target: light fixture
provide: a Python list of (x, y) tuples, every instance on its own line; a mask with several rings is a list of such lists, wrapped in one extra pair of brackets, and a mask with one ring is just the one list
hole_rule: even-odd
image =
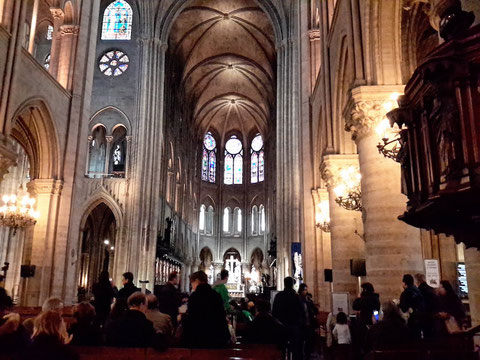
[(338, 181), (339, 181), (338, 185), (334, 188), (334, 192), (336, 196), (336, 203), (347, 210), (362, 211), (361, 197), (361, 193), (360, 186), (361, 175), (356, 167), (351, 166), (341, 170), (339, 176)]
[(329, 205), (328, 200), (323, 200), (317, 205), (316, 216), (316, 227), (317, 227), (324, 232), (330, 232), (330, 226)]
[[(388, 119), (386, 117), (379, 123), (378, 123), (375, 129), (377, 133), (381, 138), (381, 142), (378, 143), (377, 148), (380, 153), (387, 158), (397, 160), (401, 147), (400, 139), (402, 138), (400, 134), (403, 129), (399, 129), (397, 124), (391, 125)], [(398, 93), (391, 93), (389, 100), (385, 101), (383, 105), (385, 110), (385, 114), (391, 111), (397, 107), (397, 101), (400, 94)]]
[(104, 239), (104, 244), (108, 246), (110, 243), (108, 239), (106, 239), (105, 241)]
[(111, 246), (110, 249), (112, 252), (114, 250), (114, 246)]
[(0, 226), (10, 227), (15, 229), (34, 225), (39, 217), (39, 213), (34, 209), (35, 199), (30, 197), (27, 192), (23, 191), (23, 187), (21, 187), (18, 195), (10, 194), (12, 195), (2, 195), (3, 204), (0, 208)]

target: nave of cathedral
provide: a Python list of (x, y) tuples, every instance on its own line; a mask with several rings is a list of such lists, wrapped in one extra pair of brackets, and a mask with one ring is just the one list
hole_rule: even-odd
[[(427, 341), (437, 325), (461, 334), (465, 360), (476, 351), (476, 328), (480, 323), (480, 142), (480, 1), (469, 0), (0, 0), (0, 285), (11, 304), (0, 310), (0, 344), (6, 313), (19, 313), (22, 321), (47, 313), (39, 309), (54, 298), (61, 302), (68, 325), (79, 305), (90, 302), (98, 313), (98, 284), (107, 283), (115, 292), (106, 308), (121, 301), (116, 291), (127, 287), (156, 295), (161, 310), (164, 289), (171, 283), (186, 299), (200, 289), (224, 285), (225, 314), (238, 345), (250, 337), (234, 313), (237, 305), (254, 317), (271, 309), (276, 320), (283, 318), (276, 295), (295, 291), (305, 307), (297, 317), (304, 317), (298, 339), (290, 331), (284, 342), (292, 359), (351, 356), (374, 359), (390, 358), (363, 343), (368, 329), (390, 314), (402, 315), (417, 341)], [(346, 315), (352, 336), (348, 344), (332, 333), (338, 313)], [(411, 288), (421, 291), (427, 285), (435, 305), (422, 292), (422, 306), (403, 306)], [(362, 330), (356, 327), (366, 314), (359, 303), (367, 294), (379, 294)], [(170, 316), (174, 327), (183, 324), (181, 308), (191, 319), (186, 301)], [(258, 358), (262, 348), (249, 349), (234, 356)], [(133, 298), (132, 306), (140, 308), (143, 300)], [(105, 329), (108, 313), (97, 326)], [(419, 326), (412, 325), (418, 310)], [(458, 312), (447, 311), (455, 302)]]

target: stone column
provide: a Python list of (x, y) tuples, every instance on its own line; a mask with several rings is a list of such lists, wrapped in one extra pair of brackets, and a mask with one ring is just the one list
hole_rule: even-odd
[(111, 155), (112, 148), (113, 136), (105, 136), (106, 142), (107, 142), (106, 147), (105, 157), (104, 174), (110, 174), (109, 163), (109, 162)]
[[(70, 90), (72, 89), (72, 82), (74, 69), (76, 49), (79, 31), (79, 26), (75, 25), (62, 25), (60, 28), (60, 50), (58, 54), (58, 69), (57, 80), (65, 89)], [(53, 49), (53, 42), (52, 44), (52, 51)]]
[(402, 276), (407, 273), (412, 274), (423, 271), (420, 235), (420, 230), (409, 226), (396, 218), (405, 211), (407, 198), (401, 193), (401, 184), (400, 165), (394, 161), (386, 158), (378, 152), (377, 145), (381, 140), (375, 129), (380, 122), (384, 121), (386, 113), (395, 106), (392, 94), (403, 92), (403, 86), (361, 86), (353, 89), (350, 100), (345, 112), (346, 122), (346, 130), (352, 132), (352, 137), (357, 145), (360, 163), (364, 227), (366, 244), (366, 263), (368, 280), (373, 284), (383, 301), (399, 297), (402, 290)]
[(358, 167), (358, 155), (328, 155), (324, 157), (322, 168), (322, 178), (326, 182), (329, 196), (330, 209), (331, 247), (331, 252), (333, 275), (333, 292), (349, 292), (351, 301), (358, 296), (358, 281), (357, 277), (352, 276), (350, 272), (350, 259), (356, 258), (365, 259), (365, 244), (362, 236), (363, 232), (362, 215), (360, 211), (350, 211), (343, 208), (335, 202), (336, 196), (334, 189), (339, 181), (339, 174), (342, 169), (352, 166)]
[[(307, 238), (305, 240), (310, 253), (310, 249), (314, 252), (314, 256), (304, 257), (304, 261), (309, 261), (306, 267), (305, 277), (310, 286), (315, 299), (320, 305), (320, 309), (324, 311), (331, 311), (331, 287), (329, 282), (325, 282), (324, 269), (332, 269), (331, 236), (331, 231), (324, 231), (319, 227), (315, 227), (316, 230), (313, 244), (309, 243)], [(319, 207), (325, 200), (330, 208), (328, 189), (317, 188), (319, 189), (312, 190), (312, 194), (314, 203), (315, 218), (316, 212), (320, 211)]]
[(470, 248), (465, 250), (465, 261), (469, 294), (470, 311), (472, 320), (472, 326), (480, 325), (480, 251), (475, 248)]
[(310, 62), (311, 70), (310, 68), (311, 74), (311, 86), (312, 92), (315, 87), (317, 77), (320, 69), (321, 63), (321, 48), (322, 46), (320, 33), (320, 29), (311, 29), (308, 34), (310, 41)]
[(36, 29), (38, 12), (39, 0), (34, 0), (33, 4), (33, 8), (30, 26), (30, 34), (29, 39), (28, 50), (30, 54), (34, 55), (35, 45), (35, 41)]
[(60, 196), (64, 181), (51, 179), (36, 179), (27, 184), (29, 191), (36, 199), (36, 209), (41, 214), (34, 227), (32, 236), (26, 239), (26, 246), (23, 264), (30, 264), (36, 266), (35, 276), (29, 280), (26, 292), (26, 306), (40, 306), (47, 297), (53, 295), (60, 296), (63, 286), (63, 282), (58, 282), (52, 283), (51, 279), (54, 273), (60, 272), (64, 272), (65, 262), (56, 263), (53, 255), (55, 251), (60, 252), (60, 248), (64, 247), (66, 253), (66, 241), (56, 241), (55, 235), (58, 218), (58, 211)]
[(50, 62), (49, 71), (52, 76), (58, 79), (57, 75), (59, 66), (59, 61), (61, 49), (61, 32), (60, 28), (64, 21), (64, 11), (60, 8), (50, 8), (50, 11), (53, 18), (53, 28), (51, 49), (50, 56)]

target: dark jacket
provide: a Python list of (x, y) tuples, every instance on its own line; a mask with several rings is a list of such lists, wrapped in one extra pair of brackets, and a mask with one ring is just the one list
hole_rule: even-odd
[(448, 295), (439, 297), (439, 312), (444, 312), (449, 314), (454, 317), (460, 327), (461, 327), (466, 316), (464, 307), (462, 302), (459, 297), (454, 294)]
[(258, 313), (252, 322), (248, 323), (245, 335), (245, 340), (247, 343), (260, 344), (275, 344), (283, 348), (285, 345), (287, 338), (287, 332), (285, 326), (282, 324), (269, 313)]
[(372, 328), (368, 331), (367, 340), (367, 351), (374, 350), (393, 350), (406, 348), (411, 345), (412, 338), (411, 334), (404, 320), (400, 317), (396, 318), (382, 320), (372, 326)]
[(415, 312), (424, 312), (424, 300), (422, 295), (419, 289), (416, 286), (412, 285), (405, 288), (400, 297), (400, 302), (399, 306), (401, 310), (405, 313), (411, 309)]
[(28, 347), (22, 355), (21, 359), (26, 360), (78, 360), (80, 356), (68, 345), (63, 344), (57, 337), (49, 335), (43, 334), (34, 338), (31, 345)]
[(230, 334), (228, 328), (225, 311), (222, 300), (219, 294), (213, 290), (209, 284), (200, 284), (190, 296), (188, 304), (188, 311), (182, 322), (183, 329), (182, 338), (182, 342), (184, 346), (196, 348), (219, 348), (227, 346), (230, 341)]
[(155, 333), (153, 325), (142, 312), (135, 310), (127, 310), (123, 316), (109, 324), (106, 330), (107, 340), (107, 344), (111, 346), (122, 347), (147, 347), (152, 346), (153, 340)]
[(422, 295), (424, 302), (424, 312), (427, 314), (434, 314), (437, 312), (438, 308), (438, 298), (433, 287), (429, 286), (426, 282), (422, 282), (418, 287)]
[(102, 335), (98, 327), (88, 322), (77, 322), (72, 324), (68, 332), (73, 336), (72, 340), (70, 344), (77, 346), (101, 346), (103, 342), (102, 339)]
[(159, 307), (159, 311), (170, 316), (175, 325), (178, 313), (178, 307), (181, 306), (181, 296), (179, 291), (172, 283), (167, 283), (159, 289), (156, 295), (158, 299)]
[(117, 295), (116, 287), (115, 289), (110, 283), (95, 283), (92, 290), (95, 299), (94, 302), (95, 310), (98, 317), (102, 319), (106, 319), (110, 313), (111, 305), (114, 299)]
[(272, 315), (291, 331), (292, 330), (297, 329), (304, 325), (305, 319), (305, 311), (299, 295), (292, 289), (286, 289), (276, 294), (273, 305)]
[(352, 306), (353, 310), (360, 312), (358, 321), (358, 325), (363, 326), (368, 325), (372, 325), (372, 318), (374, 311), (380, 311), (380, 306), (379, 295), (376, 293), (371, 293), (363, 292), (359, 298), (355, 299)]
[(136, 287), (133, 283), (128, 282), (118, 293), (118, 298), (123, 298), (128, 299), (129, 296), (136, 292), (141, 291), (140, 289)]

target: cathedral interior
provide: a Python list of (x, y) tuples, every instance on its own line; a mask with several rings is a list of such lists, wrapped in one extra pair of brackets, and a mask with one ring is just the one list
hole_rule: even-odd
[(424, 273), (430, 286), (438, 288), (440, 280), (449, 280), (467, 308), (472, 325), (480, 325), (480, 145), (480, 1), (473, 0), (0, 0), (0, 195), (4, 204), (0, 209), (0, 283), (19, 306), (38, 307), (52, 295), (71, 305), (89, 297), (101, 271), (109, 271), (114, 284), (121, 284), (123, 272), (133, 272), (136, 286), (152, 291), (167, 281), (169, 272), (178, 271), (182, 291), (190, 291), (189, 275), (203, 269), (212, 285), (223, 269), (229, 270), (228, 292), (232, 298), (283, 290), (283, 277), (290, 276), (307, 285), (320, 310), (328, 312), (344, 300), (350, 310), (362, 281), (373, 283), (382, 300), (399, 299), (403, 274)]

